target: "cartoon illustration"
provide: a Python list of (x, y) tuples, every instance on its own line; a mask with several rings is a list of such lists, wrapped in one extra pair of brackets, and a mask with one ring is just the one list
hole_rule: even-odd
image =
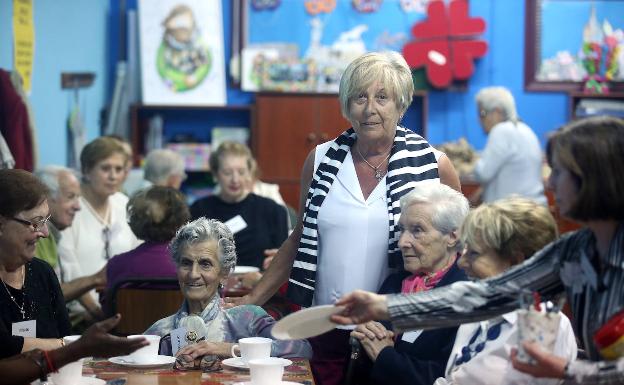
[(212, 58), (208, 47), (202, 40), (192, 9), (185, 5), (176, 5), (162, 23), (165, 30), (162, 42), (157, 52), (156, 66), (159, 74), (169, 88), (175, 92), (182, 92), (190, 90), (198, 86), (211, 70)]

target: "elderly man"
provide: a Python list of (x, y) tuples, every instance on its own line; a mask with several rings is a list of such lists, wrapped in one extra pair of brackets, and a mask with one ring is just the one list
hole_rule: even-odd
[(482, 186), (482, 194), (478, 193), (470, 198), (471, 203), (476, 203), (480, 200), (484, 202), (492, 202), (516, 194), (533, 200), (546, 206), (546, 200), (542, 175), (542, 160), (543, 156), (538, 138), (532, 129), (518, 119), (514, 99), (510, 91), (503, 87), (487, 87), (480, 90), (476, 96), (476, 100), (480, 122), (484, 131), (488, 136), (487, 142), (479, 160), (475, 166), (474, 177)]
[(123, 186), (124, 191), (130, 196), (140, 189), (154, 185), (174, 188), (179, 190), (182, 183), (186, 178), (184, 159), (177, 153), (168, 149), (157, 149), (149, 152), (145, 160), (143, 170), (133, 170), (129, 179)]
[(72, 170), (61, 166), (45, 166), (34, 173), (50, 190), (48, 202), (51, 217), (47, 224), (50, 236), (39, 240), (36, 245), (36, 256), (47, 262), (53, 267), (59, 278), (64, 298), (66, 302), (79, 299), (82, 305), (89, 311), (90, 315), (98, 317), (102, 315), (100, 306), (89, 296), (84, 294), (95, 288), (104, 287), (106, 283), (105, 267), (95, 274), (79, 278), (66, 282), (63, 276), (63, 271), (57, 251), (57, 244), (60, 238), (60, 231), (72, 225), (75, 214), (79, 209), (80, 183)]

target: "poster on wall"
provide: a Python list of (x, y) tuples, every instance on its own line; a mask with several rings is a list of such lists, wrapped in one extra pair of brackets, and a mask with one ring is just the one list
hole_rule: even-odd
[(414, 39), (411, 30), (415, 23), (422, 21), (427, 17), (427, 7), (432, 0), (299, 0), (295, 1), (263, 0), (241, 0), (243, 10), (241, 60), (241, 81), (243, 89), (248, 91), (269, 90), (273, 91), (334, 93), (338, 91), (340, 79), (344, 70), (353, 59), (368, 51), (396, 50), (400, 52), (405, 44)]
[(226, 105), (225, 70), (221, 0), (163, 0), (156, 2), (149, 0), (139, 0), (139, 28), (142, 92), (143, 105)]

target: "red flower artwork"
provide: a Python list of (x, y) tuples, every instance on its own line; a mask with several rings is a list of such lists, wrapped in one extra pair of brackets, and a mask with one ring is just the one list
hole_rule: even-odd
[(484, 56), (487, 51), (487, 43), (477, 38), (485, 29), (485, 23), (483, 19), (478, 17), (473, 18), (468, 15), (468, 3), (464, 0), (452, 0), (447, 8), (443, 0), (430, 2), (427, 10), (428, 18), (414, 25), (411, 31), (416, 40), (406, 44), (403, 48), (403, 55), (411, 68), (419, 68), (425, 66), (427, 76), (431, 84), (440, 89), (449, 86), (454, 79), (461, 80), (466, 80), (473, 74), (474, 70), (473, 60)]

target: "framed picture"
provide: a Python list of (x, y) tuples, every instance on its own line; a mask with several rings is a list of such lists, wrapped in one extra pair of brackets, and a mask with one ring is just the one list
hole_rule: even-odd
[(139, 30), (143, 105), (226, 105), (225, 70), (221, 0), (185, 0), (181, 2), (177, 0), (163, 0), (156, 2), (149, 0), (139, 0)]
[(525, 31), (525, 88), (529, 91), (581, 91), (586, 78), (594, 71), (599, 76), (610, 75), (609, 86), (612, 91), (624, 91), (624, 4), (624, 0), (526, 0)]

